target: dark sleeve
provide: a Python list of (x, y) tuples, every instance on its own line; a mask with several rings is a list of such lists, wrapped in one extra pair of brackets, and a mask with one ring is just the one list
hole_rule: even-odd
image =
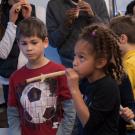
[(36, 16), (36, 12), (35, 5), (31, 4), (32, 8), (31, 16), (37, 17)]
[[(60, 48), (63, 42), (65, 41), (71, 30), (71, 28), (69, 27), (65, 27), (64, 25), (64, 20), (60, 22), (63, 22), (63, 23), (58, 24), (60, 23), (57, 20), (57, 16), (55, 16), (60, 14), (56, 13), (58, 14), (54, 14), (53, 7), (54, 6), (50, 4), (53, 2), (48, 2), (46, 16), (46, 22), (48, 33), (49, 42), (51, 46), (58, 48)], [(55, 11), (58, 12), (60, 11)]]
[(135, 106), (133, 93), (130, 81), (129, 80), (128, 76), (125, 76), (122, 81), (122, 82), (119, 86), (120, 92), (121, 102), (122, 106), (131, 108), (135, 113)]
[(108, 22), (109, 20), (109, 16), (106, 4), (104, 0), (94, 0), (95, 2), (95, 11), (94, 11), (98, 17), (100, 17), (104, 22)]
[(116, 109), (116, 106), (118, 110), (119, 106), (119, 100), (120, 102), (119, 92), (118, 88), (112, 85), (110, 87), (109, 85), (107, 86), (101, 87), (100, 90), (97, 90), (96, 94), (94, 94), (93, 98), (92, 96), (92, 101), (90, 107), (89, 106), (90, 115), (89, 119), (84, 128), (84, 132), (85, 131), (92, 133), (95, 131), (93, 130), (99, 129), (100, 126), (101, 128), (102, 123), (104, 124), (105, 119), (109, 117), (110, 113)]

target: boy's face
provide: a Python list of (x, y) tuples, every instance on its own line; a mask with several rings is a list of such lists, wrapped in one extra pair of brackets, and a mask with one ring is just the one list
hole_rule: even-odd
[(27, 58), (29, 62), (38, 62), (38, 60), (42, 59), (44, 56), (44, 49), (48, 47), (48, 41), (46, 38), (44, 41), (40, 38), (39, 38), (36, 36), (28, 37), (24, 37), (22, 36), (19, 41), (19, 43), (18, 41), (20, 49)]

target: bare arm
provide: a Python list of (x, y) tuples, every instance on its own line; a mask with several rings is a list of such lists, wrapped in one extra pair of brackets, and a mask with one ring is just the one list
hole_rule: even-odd
[(79, 88), (79, 83), (78, 85), (79, 79), (78, 74), (72, 69), (68, 69), (66, 72), (67, 76), (68, 84), (70, 91), (71, 92), (74, 103), (75, 108), (78, 116), (83, 126), (85, 126), (85, 125), (87, 122), (90, 116), (90, 114), (88, 108), (84, 102), (80, 91)]

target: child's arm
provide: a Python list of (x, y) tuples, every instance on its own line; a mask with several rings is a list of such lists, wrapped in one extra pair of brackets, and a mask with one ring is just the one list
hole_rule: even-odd
[(63, 101), (62, 105), (63, 103), (64, 114), (64, 118), (59, 126), (57, 133), (57, 135), (71, 135), (73, 129), (75, 118), (76, 115), (74, 114), (76, 114), (73, 103), (73, 100), (69, 99), (71, 100), (67, 100)]
[(90, 116), (90, 114), (88, 108), (84, 102), (80, 91), (79, 88), (79, 82), (78, 84), (79, 80), (79, 77), (77, 73), (72, 69), (68, 69), (66, 73), (67, 75), (68, 85), (74, 101), (75, 108), (77, 112), (79, 118), (83, 126), (85, 126), (85, 125), (87, 122)]
[(2, 59), (6, 59), (8, 56), (12, 48), (14, 40), (15, 40), (16, 33), (16, 29), (17, 25), (16, 27), (15, 23), (18, 18), (18, 13), (15, 12), (15, 10), (18, 5), (19, 4), (14, 4), (10, 10), (9, 15), (9, 21), (4, 35), (1, 41), (0, 42), (0, 56)]
[(9, 106), (7, 110), (8, 119), (9, 129), (10, 135), (21, 135), (20, 122), (18, 110), (16, 107), (11, 107)]
[(132, 119), (134, 119), (135, 116), (133, 112), (130, 108), (126, 107), (123, 108), (122, 106), (120, 109), (120, 115), (124, 120), (128, 122), (129, 121)]
[(8, 24), (4, 35), (1, 41), (0, 42), (0, 58), (5, 59), (7, 58), (12, 48), (14, 40), (15, 40), (16, 30), (16, 25), (12, 22), (8, 22)]

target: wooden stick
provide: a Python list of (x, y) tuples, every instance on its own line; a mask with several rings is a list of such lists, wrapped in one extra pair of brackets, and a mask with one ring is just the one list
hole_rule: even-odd
[(21, 9), (21, 6), (18, 6), (15, 11), (17, 13), (19, 13)]
[[(129, 119), (129, 123), (135, 128), (135, 122), (132, 118), (130, 121)], [(123, 107), (124, 106), (120, 105), (120, 109), (123, 109)]]
[(43, 81), (48, 78), (53, 78), (59, 76), (65, 75), (65, 71), (57, 71), (59, 72), (55, 72), (47, 74), (42, 74), (39, 76), (27, 79), (26, 82), (27, 83), (28, 83), (35, 81), (39, 81), (37, 80)]
[[(23, 6), (18, 6), (15, 11), (17, 13), (19, 13), (22, 7)], [(26, 0), (22, 0), (23, 2), (28, 3), (28, 1)]]

